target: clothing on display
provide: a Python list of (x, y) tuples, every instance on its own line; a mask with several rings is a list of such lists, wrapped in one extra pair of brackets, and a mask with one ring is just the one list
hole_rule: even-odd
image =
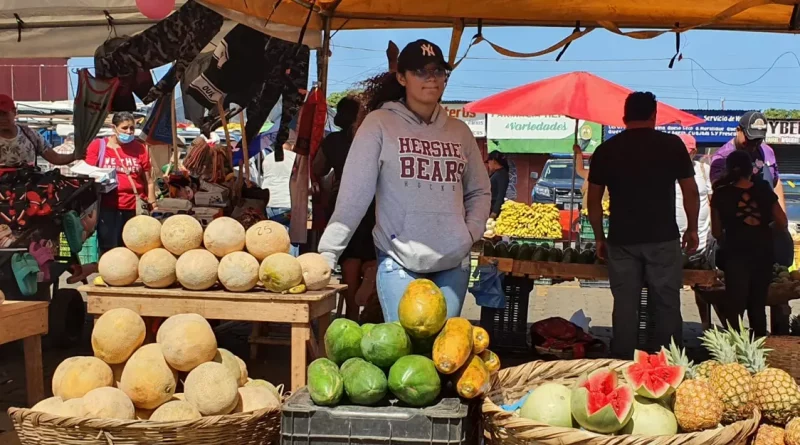
[(175, 62), (174, 69), (158, 82), (141, 101), (148, 104), (174, 89), (178, 82), (182, 80), (187, 67), (220, 30), (224, 21), (221, 15), (193, 1), (188, 1), (176, 12), (139, 34), (126, 40), (110, 53), (95, 59), (96, 75), (101, 78), (111, 78), (116, 77), (127, 78), (134, 75), (139, 71), (145, 71)]
[(266, 189), (270, 191), (270, 198), (268, 206), (275, 208), (291, 208), (290, 185), (290, 179), (297, 155), (293, 152), (287, 151), (284, 161), (280, 162), (275, 161), (274, 153), (267, 154), (263, 162), (263, 170), (261, 188)]
[(85, 159), (87, 148), (104, 124), (110, 109), (112, 100), (120, 81), (116, 78), (106, 79), (100, 79), (92, 76), (86, 68), (78, 71), (78, 88), (75, 96), (73, 117), (75, 146), (75, 159)]
[[(125, 111), (132, 112), (137, 110), (134, 94), (143, 100), (154, 85), (150, 70), (134, 68), (131, 74), (117, 77), (119, 81), (119, 85), (112, 101), (111, 109), (116, 112)], [(114, 37), (108, 40), (98, 48), (95, 53), (95, 60), (101, 59), (111, 54), (124, 43), (130, 39), (129, 35), (120, 37)], [(101, 77), (115, 77), (113, 76), (98, 76)]]
[(203, 124), (203, 118), (205, 114), (205, 108), (192, 96), (188, 92), (192, 84), (188, 80), (195, 80), (203, 74), (211, 65), (214, 60), (214, 52), (201, 53), (185, 70), (184, 77), (187, 81), (181, 82), (181, 87), (184, 116), (196, 126), (199, 127)]

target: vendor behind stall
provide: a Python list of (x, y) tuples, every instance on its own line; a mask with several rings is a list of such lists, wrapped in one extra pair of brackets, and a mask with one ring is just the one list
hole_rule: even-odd
[(416, 278), (428, 278), (440, 287), (445, 297), (448, 317), (459, 316), (466, 294), (470, 270), (470, 249), (474, 242), (481, 239), (490, 210), (491, 193), (488, 175), (475, 139), (466, 124), (448, 116), (439, 104), (451, 69), (438, 46), (423, 39), (407, 45), (399, 55), (397, 73), (385, 73), (367, 81), (363, 99), (367, 114), (359, 125), (345, 165), (335, 211), (320, 241), (319, 250), (333, 268), (351, 239), (374, 198), (376, 202), (376, 225), (373, 231), (378, 260), (377, 287), (385, 322), (397, 321), (399, 301), (409, 284)]
[(504, 203), (509, 183), (509, 164), (504, 154), (498, 151), (494, 151), (488, 154), (487, 166), (490, 177), (491, 191), (491, 205), (490, 218), (497, 218), (500, 214), (503, 203)]
[(137, 196), (151, 205), (156, 202), (155, 187), (151, 172), (151, 163), (147, 148), (143, 142), (134, 137), (135, 125), (134, 116), (127, 112), (115, 113), (112, 119), (114, 134), (107, 138), (94, 140), (88, 147), (85, 160), (87, 164), (103, 168), (115, 168), (117, 173), (118, 188), (102, 197), (98, 226), (98, 241), (100, 254), (121, 245), (122, 241), (121, 237), (123, 228), (126, 222), (137, 214)]
[(50, 163), (56, 165), (67, 165), (75, 160), (74, 154), (60, 154), (53, 151), (51, 146), (45, 141), (39, 133), (25, 126), (17, 125), (16, 120), (17, 112), (16, 105), (12, 98), (0, 93), (0, 165), (7, 166), (17, 166), (25, 164), (34, 165), (37, 156), (41, 156)]

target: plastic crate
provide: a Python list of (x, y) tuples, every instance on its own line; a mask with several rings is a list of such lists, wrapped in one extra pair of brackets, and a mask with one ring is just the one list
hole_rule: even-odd
[[(587, 215), (581, 215), (580, 224), (580, 229), (579, 234), (582, 239), (590, 239), (594, 241), (595, 237), (594, 233)], [(606, 236), (608, 235), (609, 223), (608, 217), (603, 217), (603, 226), (604, 232)]]
[(480, 324), (490, 335), (492, 344), (491, 349), (496, 351), (527, 352), (529, 348), (528, 343), (528, 322), (527, 318), (530, 295), (534, 287), (534, 281), (528, 278), (505, 275), (503, 282), (504, 291), (506, 298), (506, 308), (498, 309), (482, 307)]
[(281, 445), (315, 445), (364, 444), (399, 445), (431, 444), (450, 445), (478, 445), (482, 431), (481, 422), (480, 401), (465, 402), (458, 398), (443, 398), (436, 405), (425, 408), (414, 408), (389, 405), (370, 407), (347, 405), (332, 407), (317, 406), (311, 401), (307, 388), (302, 388), (288, 399), (282, 407)]
[[(81, 265), (97, 262), (99, 257), (98, 252), (99, 251), (96, 231), (84, 243), (81, 250), (78, 255)], [(63, 233), (61, 233), (59, 238), (60, 242), (59, 247), (59, 256), (67, 257), (71, 256), (69, 245)]]

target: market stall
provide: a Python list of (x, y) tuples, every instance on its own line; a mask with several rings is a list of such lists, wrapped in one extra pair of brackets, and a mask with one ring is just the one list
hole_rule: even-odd
[(28, 403), (33, 405), (44, 398), (44, 381), (42, 361), (41, 336), (48, 333), (48, 302), (13, 301), (0, 299), (0, 345), (22, 339), (24, 345), (27, 397)]

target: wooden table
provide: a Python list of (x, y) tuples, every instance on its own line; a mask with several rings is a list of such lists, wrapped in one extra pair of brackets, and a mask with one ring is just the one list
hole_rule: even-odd
[[(291, 386), (292, 392), (306, 384), (307, 342), (311, 342), (311, 352), (315, 355), (324, 354), (324, 334), (330, 322), (330, 314), (336, 307), (336, 295), (347, 287), (340, 285), (331, 286), (321, 291), (314, 291), (296, 295), (275, 294), (258, 289), (245, 293), (235, 293), (220, 289), (204, 291), (190, 291), (179, 288), (151, 289), (139, 284), (125, 287), (82, 286), (78, 289), (87, 294), (87, 312), (98, 316), (114, 308), (129, 308), (144, 317), (167, 317), (183, 313), (196, 313), (208, 319), (260, 322), (287, 323), (291, 325)], [(310, 325), (316, 319), (318, 324), (319, 339), (315, 339)]]
[(48, 302), (34, 301), (15, 301), (7, 300), (0, 303), (0, 345), (22, 339), (23, 343), (26, 374), (26, 384), (28, 403), (32, 406), (44, 398), (44, 385), (41, 343), (41, 336), (48, 333)]

